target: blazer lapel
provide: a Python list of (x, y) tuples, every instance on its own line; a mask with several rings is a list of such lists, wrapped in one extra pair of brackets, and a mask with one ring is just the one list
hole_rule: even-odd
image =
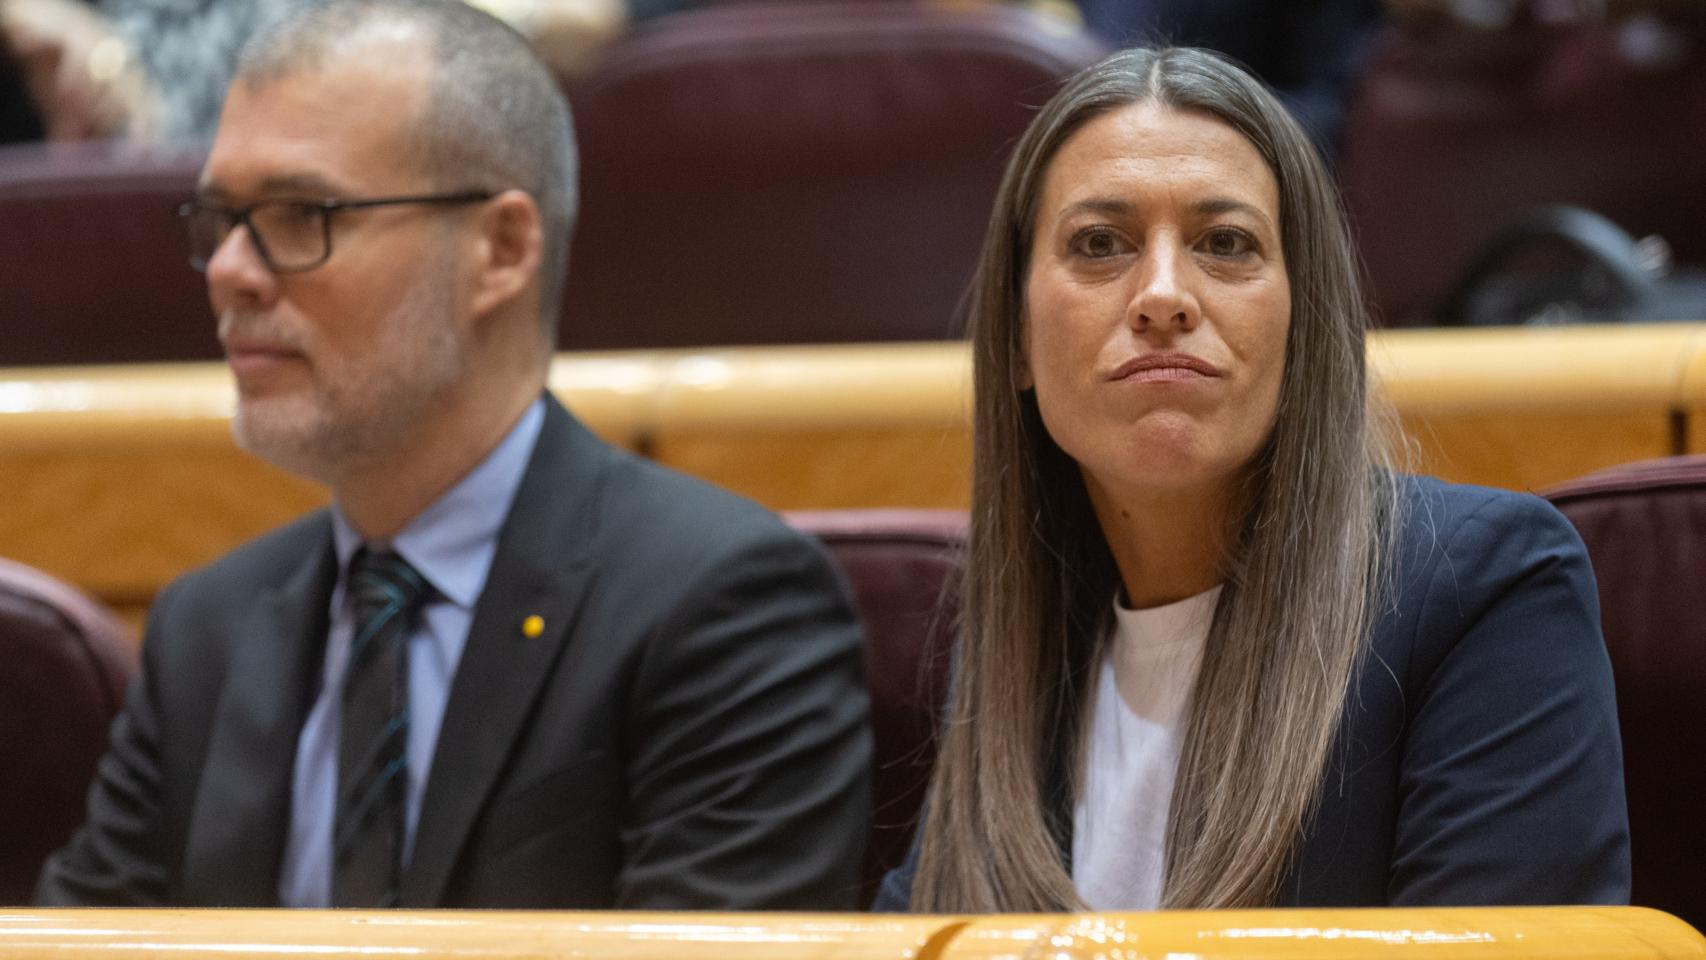
[(327, 605), (337, 566), (327, 523), (322, 548), (312, 552), (274, 588), (262, 593), (238, 626), (220, 699), (187, 838), (183, 873), (188, 903), (229, 906), (274, 906), (285, 838), (288, 829), (296, 742), (310, 702), (311, 678), (318, 667), (327, 623)]
[(484, 591), (477, 602), (467, 641), (453, 682), (422, 803), (412, 858), (403, 882), (402, 907), (419, 908), (439, 906), (459, 854), (518, 741), (550, 669), (566, 644), (591, 568), (586, 546), (599, 470), (612, 453), (580, 425), (548, 394), (545, 424), (502, 530)]

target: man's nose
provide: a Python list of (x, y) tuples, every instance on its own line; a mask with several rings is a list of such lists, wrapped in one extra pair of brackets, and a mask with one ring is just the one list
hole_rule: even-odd
[(238, 224), (226, 235), (207, 262), (206, 276), (210, 301), (217, 315), (233, 307), (251, 308), (268, 304), (276, 295), (277, 277), (262, 258), (248, 227)]
[(1137, 288), (1128, 309), (1128, 323), (1139, 332), (1155, 329), (1189, 330), (1196, 326), (1200, 318), (1200, 306), (1194, 291), (1194, 274), (1188, 251), (1183, 250), (1177, 242), (1170, 240), (1148, 242), (1139, 266)]

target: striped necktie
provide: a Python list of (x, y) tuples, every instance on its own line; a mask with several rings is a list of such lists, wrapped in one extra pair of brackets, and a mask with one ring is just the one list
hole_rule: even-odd
[(347, 589), (354, 617), (354, 631), (344, 682), (338, 764), (338, 786), (333, 847), (331, 904), (342, 907), (390, 907), (398, 905), (404, 850), (408, 714), (406, 636), (430, 590), (422, 576), (393, 552), (370, 552), (363, 547), (351, 561)]

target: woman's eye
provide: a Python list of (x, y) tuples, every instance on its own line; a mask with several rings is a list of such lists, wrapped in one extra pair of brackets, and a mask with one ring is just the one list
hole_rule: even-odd
[(1241, 256), (1252, 251), (1255, 245), (1250, 237), (1242, 231), (1229, 229), (1218, 229), (1209, 234), (1205, 241), (1205, 248), (1209, 254), (1219, 257), (1234, 257)]
[(1112, 232), (1105, 230), (1091, 230), (1080, 234), (1075, 240), (1074, 247), (1083, 255), (1092, 258), (1104, 258), (1116, 255), (1120, 249), (1118, 239)]

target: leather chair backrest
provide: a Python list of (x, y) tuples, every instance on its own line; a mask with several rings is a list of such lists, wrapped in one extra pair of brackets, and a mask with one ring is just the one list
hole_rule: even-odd
[[(1104, 52), (1091, 37), (1017, 5), (931, 5), (911, 0), (834, 1), (720, 6), (657, 18), (617, 43), (590, 76), (569, 85), (581, 154), (581, 207), (573, 243), (560, 343), (576, 349), (703, 345), (944, 339), (956, 334), (955, 309), (971, 271), (1008, 149), (1060, 80)], [(36, 144), (0, 149), (0, 281), (8, 334), (0, 346), (0, 366), (218, 358), (203, 279), (187, 267), (174, 209), (192, 190), (201, 157), (152, 155), (106, 144)]]
[(65, 843), (84, 817), (87, 788), (96, 764), (108, 744), (108, 726), (121, 705), (134, 665), (134, 647), (127, 629), (105, 608), (66, 585), (24, 565), (0, 559), (0, 783), (6, 786), (0, 793), (0, 905), (28, 905), (37, 873), (46, 856)]
[(1392, 24), (1373, 41), (1348, 104), (1339, 174), (1382, 319), (1394, 325), (1425, 323), (1474, 256), (1498, 230), (1544, 203), (1572, 203), (1603, 214), (1637, 237), (1656, 232), (1669, 242), (1680, 263), (1706, 264), (1706, 193), (1695, 188), (1706, 152), (1698, 121), (1706, 112), (1706, 31), (1649, 20), (1645, 43), (1632, 43), (1618, 23), (1520, 24), (1504, 30), (1454, 29), (1444, 25)]
[(658, 18), (618, 43), (589, 77), (568, 87), (581, 149), (581, 215), (573, 242), (560, 342), (567, 349), (944, 339), (956, 335), (955, 311), (974, 264), (1007, 153), (1033, 114), (1063, 78), (1103, 53), (1089, 36), (1012, 4), (941, 5), (904, 0), (722, 5)]
[(1706, 928), (1706, 888), (1700, 871), (1706, 862), (1706, 828), (1702, 811), (1706, 796), (1706, 456), (1654, 460), (1608, 469), (1552, 489), (1546, 495), (1576, 526), (1589, 550), (1599, 584), (1604, 634), (1615, 674), (1631, 828), (1634, 903), (1672, 912), (1697, 927)]
[(199, 154), (150, 154), (117, 143), (18, 144), (0, 149), (0, 312), (6, 335), (0, 338), (0, 366), (210, 359), (221, 356), (203, 278), (188, 265), (175, 208), (190, 197), (201, 162)]
[(872, 820), (867, 839), (861, 905), (868, 905), (885, 873), (904, 861), (917, 822), (936, 753), (936, 734), (947, 692), (951, 652), (959, 611), (959, 575), (965, 535), (965, 515), (957, 511), (891, 510), (851, 510), (792, 514), (788, 518), (798, 528), (819, 537), (852, 589), (865, 629), (865, 667), (874, 739)]

